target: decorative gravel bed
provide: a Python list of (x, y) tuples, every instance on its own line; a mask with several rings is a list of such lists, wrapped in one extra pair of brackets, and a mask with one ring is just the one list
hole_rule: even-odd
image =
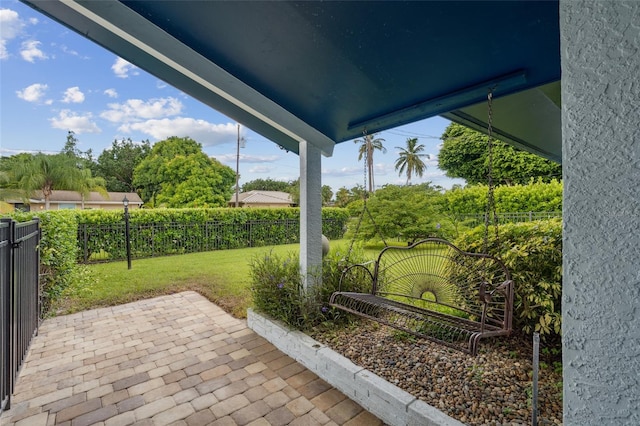
[[(422, 339), (367, 321), (361, 321), (358, 326), (338, 330), (332, 329), (311, 333), (311, 337), (335, 350), (356, 364), (367, 369), (463, 423), (471, 425), (511, 425), (531, 424), (532, 366), (532, 344), (521, 337), (481, 340), (478, 356), (474, 357)], [(540, 425), (562, 424), (562, 375), (551, 357), (542, 353), (539, 377), (538, 420)]]

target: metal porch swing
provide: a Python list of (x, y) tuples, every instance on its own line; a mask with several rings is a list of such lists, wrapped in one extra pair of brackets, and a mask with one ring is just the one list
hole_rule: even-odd
[[(339, 290), (331, 295), (330, 302), (331, 306), (467, 353), (476, 356), (480, 339), (511, 334), (512, 327), (514, 285), (509, 272), (502, 261), (488, 253), (489, 220), (492, 216), (498, 244), (498, 225), (493, 194), (492, 163), (492, 100), (493, 90), (489, 90), (487, 98), (488, 112), (488, 196), (486, 209), (483, 253), (473, 253), (462, 251), (450, 242), (440, 238), (426, 238), (405, 247), (388, 245), (382, 236), (367, 205), (366, 197), (346, 259), (347, 263), (365, 213), (369, 215), (377, 233), (382, 237), (385, 246), (374, 261), (347, 266), (342, 273)], [(367, 293), (339, 291), (343, 288), (355, 288), (349, 284), (363, 281), (371, 282), (371, 290)]]

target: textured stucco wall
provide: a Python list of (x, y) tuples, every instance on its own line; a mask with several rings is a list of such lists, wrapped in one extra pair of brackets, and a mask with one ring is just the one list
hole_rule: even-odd
[(560, 0), (560, 13), (562, 70), (564, 206), (563, 356), (564, 360), (564, 420), (566, 425), (640, 425), (640, 1), (572, 1)]

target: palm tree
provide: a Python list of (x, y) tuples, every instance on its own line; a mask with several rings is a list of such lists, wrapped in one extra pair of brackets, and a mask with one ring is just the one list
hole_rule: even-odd
[(78, 169), (75, 159), (64, 154), (48, 155), (40, 153), (17, 159), (10, 163), (11, 169), (6, 172), (12, 181), (12, 186), (21, 190), (26, 198), (33, 196), (36, 191), (41, 191), (45, 201), (45, 209), (50, 209), (50, 197), (53, 190), (69, 190), (76, 191), (85, 196), (91, 191), (97, 191), (106, 195), (103, 178), (93, 178), (89, 169)]
[(358, 161), (362, 160), (363, 157), (366, 158), (366, 164), (368, 175), (368, 180), (369, 192), (373, 192), (374, 185), (373, 158), (373, 152), (376, 150), (386, 153), (387, 149), (382, 144), (385, 140), (381, 138), (375, 138), (375, 133), (370, 135), (365, 135), (363, 139), (355, 139), (353, 143), (360, 144), (359, 151)]
[(406, 148), (398, 147), (395, 148), (400, 150), (399, 157), (395, 163), (395, 169), (399, 172), (399, 176), (406, 172), (407, 181), (407, 185), (411, 185), (411, 178), (413, 174), (422, 177), (427, 166), (425, 164), (422, 159), (423, 157), (430, 158), (429, 154), (422, 154), (425, 148), (423, 144), (418, 144), (418, 138), (410, 138), (406, 140)]

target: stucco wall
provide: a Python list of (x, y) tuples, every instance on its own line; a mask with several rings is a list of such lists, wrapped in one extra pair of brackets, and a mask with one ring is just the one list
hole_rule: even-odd
[(562, 74), (564, 206), (563, 356), (564, 360), (564, 419), (566, 425), (640, 425), (640, 32), (640, 2), (560, 0)]

